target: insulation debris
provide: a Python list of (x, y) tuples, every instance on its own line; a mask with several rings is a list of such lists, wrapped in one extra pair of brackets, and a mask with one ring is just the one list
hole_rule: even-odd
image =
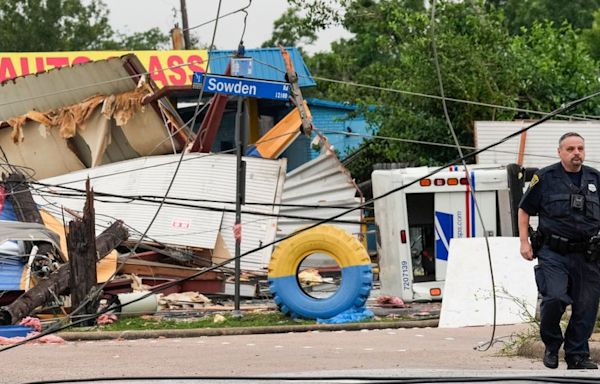
[(6, 122), (12, 129), (12, 138), (15, 143), (24, 141), (23, 126), (28, 120), (33, 121), (53, 129), (58, 129), (62, 138), (67, 139), (74, 137), (78, 129), (85, 129), (84, 123), (90, 118), (97, 107), (102, 104), (101, 113), (107, 119), (114, 119), (118, 126), (123, 126), (138, 112), (143, 111), (145, 98), (151, 95), (151, 91), (144, 87), (140, 87), (133, 90), (111, 95), (95, 95), (87, 98), (79, 103), (73, 105), (62, 107), (45, 112), (31, 111), (23, 115), (11, 118)]

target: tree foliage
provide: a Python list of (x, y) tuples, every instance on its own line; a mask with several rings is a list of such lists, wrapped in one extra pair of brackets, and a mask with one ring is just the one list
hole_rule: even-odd
[(583, 30), (582, 33), (583, 38), (587, 46), (589, 54), (596, 60), (600, 60), (600, 8), (593, 13), (594, 20), (591, 27)]
[(127, 36), (114, 31), (108, 23), (108, 7), (100, 0), (81, 1), (77, 0), (0, 0), (0, 50), (5, 52), (24, 51), (58, 51), (81, 50), (120, 49), (154, 49), (168, 41), (168, 37), (155, 28), (148, 31)]
[(554, 25), (559, 26), (566, 22), (570, 24), (574, 29), (582, 29), (591, 27), (593, 20), (593, 14), (600, 6), (600, 0), (488, 0), (488, 4), (492, 4), (504, 11), (506, 18), (506, 24), (512, 34), (518, 34), (523, 27), (529, 29), (537, 22), (552, 21)]
[(274, 22), (274, 28), (271, 39), (263, 43), (261, 47), (273, 47), (279, 44), (286, 46), (300, 46), (313, 43), (317, 37), (315, 29), (310, 26), (304, 18), (299, 15), (299, 7), (289, 7), (283, 15)]
[[(518, 35), (510, 34), (503, 11), (476, 0), (466, 0), (462, 2), (441, 2), (437, 5), (435, 36), (446, 97), (504, 106), (547, 111), (554, 110), (563, 103), (600, 89), (597, 73), (597, 64), (588, 54), (583, 40), (568, 23), (557, 26), (551, 22), (534, 22), (530, 28), (523, 28)], [(343, 24), (355, 36), (332, 44), (331, 52), (319, 53), (306, 60), (314, 75), (349, 82), (345, 84), (320, 81), (313, 96), (359, 104), (372, 126), (377, 127), (379, 135), (399, 138), (452, 144), (449, 128), (445, 122), (441, 101), (434, 98), (412, 96), (390, 90), (398, 90), (433, 95), (440, 93), (433, 58), (430, 10), (421, 9), (401, 0), (380, 0), (376, 1), (354, 1), (345, 10)], [(367, 143), (349, 167), (358, 179), (369, 179), (372, 163), (377, 162), (403, 162), (415, 165), (440, 164), (457, 157), (456, 149), (409, 144), (388, 140), (378, 140)], [(474, 145), (473, 125), (476, 120), (510, 120), (514, 118), (535, 118), (540, 116), (510, 110), (449, 101), (448, 106), (451, 119), (462, 145)], [(599, 113), (600, 109), (592, 102), (578, 109), (580, 113)], [(352, 82), (382, 88), (376, 89), (353, 86)]]

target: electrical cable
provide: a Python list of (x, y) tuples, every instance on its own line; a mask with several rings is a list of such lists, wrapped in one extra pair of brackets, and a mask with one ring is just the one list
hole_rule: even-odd
[[(266, 248), (330, 221), (338, 218), (355, 210), (360, 209), (378, 200), (410, 187), (411, 186), (444, 170), (449, 167), (475, 156), (480, 153), (495, 147), (549, 120), (559, 113), (565, 112), (584, 102), (600, 95), (600, 91), (585, 96), (565, 104), (541, 118), (541, 119), (515, 132), (508, 135), (496, 142), (457, 158), (429, 172), (425, 175), (403, 185), (392, 189), (360, 205), (300, 229), (281, 238), (273, 241), (241, 254), (239, 258), (243, 257)], [(57, 328), (49, 329), (33, 337), (0, 349), (0, 353), (6, 351), (42, 337), (97, 318), (101, 315), (110, 311), (110, 307), (106, 309), (82, 319), (62, 326)], [(181, 283), (195, 278), (205, 273), (216, 269), (232, 262), (239, 257), (234, 257), (210, 267), (205, 268), (198, 272), (191, 275), (163, 285), (159, 291), (164, 290)], [(149, 293), (129, 302), (124, 305), (119, 305), (116, 309), (119, 310), (124, 306), (129, 305), (142, 300), (155, 293)]]
[[(292, 208), (327, 209), (345, 209), (352, 208), (356, 205), (333, 204), (331, 205), (295, 204), (266, 202), (245, 202), (244, 205), (251, 206), (279, 207)], [(120, 202), (112, 200), (106, 200), (94, 199), (97, 201), (112, 203), (124, 203), (139, 200), (154, 203), (156, 199), (160, 199), (162, 197), (154, 195), (116, 195), (114, 194), (109, 197), (119, 198), (128, 201)], [(63, 196), (69, 198), (84, 198), (83, 190), (75, 188), (64, 188), (70, 190), (79, 192), (81, 193), (63, 193), (43, 190), (39, 187), (36, 194), (43, 198), (43, 196)], [(172, 203), (179, 201), (194, 202), (202, 202), (222, 204), (236, 204), (232, 201), (175, 197), (168, 197), (168, 200), (174, 200)], [(205, 207), (196, 205), (191, 208), (203, 208)], [(62, 188), (61, 186), (49, 185), (52, 187)], [(42, 185), (33, 181), (32, 184)], [(249, 215), (254, 212), (248, 211)], [(98, 195), (103, 192), (97, 192)]]
[(219, 19), (227, 17), (237, 13), (245, 11), (251, 4), (251, 0), (250, 0), (249, 4), (246, 6), (239, 9), (222, 15), (218, 18), (212, 19), (197, 25), (183, 29), (183, 31), (187, 31), (195, 29), (219, 20)]
[[(318, 80), (356, 87), (396, 93), (412, 96), (434, 99), (441, 100), (441, 96), (417, 92), (402, 90), (394, 88), (377, 86), (348, 81), (315, 76), (299, 75), (297, 77), (302, 78)], [(547, 112), (508, 106), (462, 99), (445, 97), (445, 100), (460, 103), (507, 110), (545, 116)], [(559, 114), (554, 116), (572, 120), (593, 121), (598, 119), (600, 116), (580, 117), (573, 115), (563, 115)], [(282, 69), (273, 65), (254, 58), (253, 61), (259, 64), (264, 65), (280, 72), (285, 73)]]
[[(94, 176), (87, 176), (83, 178), (53, 185), (57, 187), (65, 185), (87, 181), (87, 179), (93, 180), (101, 178), (113, 176), (142, 170), (160, 167), (178, 163), (179, 159), (167, 162), (158, 164), (144, 166), (136, 168), (132, 168)], [(231, 149), (225, 150), (219, 152), (203, 153), (187, 153), (188, 158), (182, 160), (182, 162), (203, 159), (208, 157), (231, 153), (237, 150), (235, 148)], [(280, 137), (292, 135), (296, 134), (296, 132), (290, 132), (274, 136), (261, 142), (264, 143), (275, 140)], [(9, 195), (19, 193), (25, 193), (29, 192), (25, 190), (23, 191), (6, 194)], [(38, 189), (31, 189), (32, 193)], [(189, 124), (192, 120), (191, 119), (185, 124)], [(249, 144), (248, 148), (255, 144)], [(27, 184), (27, 182), (23, 182), (23, 184)], [(198, 114), (193, 115), (198, 117)], [(17, 164), (16, 167), (20, 167)], [(13, 164), (7, 163), (9, 165)]]
[[(96, 201), (114, 203), (120, 203), (127, 204), (133, 201), (138, 201), (151, 203), (144, 206), (152, 206), (155, 204), (160, 202), (153, 200), (137, 196), (136, 197), (119, 195), (103, 192), (98, 192), (94, 191), (95, 195), (117, 198), (127, 200), (122, 202), (109, 200), (93, 199)], [(234, 213), (235, 209), (230, 208), (205, 206), (185, 203), (167, 202), (166, 199), (162, 203), (165, 205), (209, 211)], [(284, 214), (275, 214), (264, 212), (245, 210), (241, 212), (248, 215), (263, 216), (278, 218), (295, 219), (300, 220), (313, 221), (320, 220), (313, 217)], [(81, 193), (69, 195), (69, 194), (55, 192), (49, 191), (47, 195), (58, 195), (67, 198), (71, 198), (81, 200), (85, 199), (82, 194), (85, 190), (69, 187), (59, 187)], [(333, 222), (351, 224), (366, 224), (362, 221), (344, 220), (336, 220)], [(32, 184), (43, 185), (43, 183), (35, 182)], [(321, 207), (325, 209), (330, 207)], [(145, 204), (138, 204), (142, 206)]]
[(252, 3), (252, 0), (249, 0), (249, 1), (248, 5), (244, 8), (240, 10), (241, 12), (245, 13), (244, 19), (243, 22), (243, 28), (242, 33), (240, 39), (240, 45), (243, 44), (243, 41), (246, 30), (247, 25), (247, 21), (248, 13), (246, 9), (250, 7)]
[(430, 23), (431, 37), (431, 41), (437, 78), (439, 86), (441, 99), (445, 118), (460, 157), (463, 158), (461, 162), (463, 166), (467, 182), (468, 191), (478, 216), (483, 232), (486, 248), (490, 271), (492, 291), (493, 311), (493, 317), (492, 332), (490, 340), (485, 348), (481, 350), (481, 345), (475, 348), (480, 351), (487, 351), (494, 343), (496, 330), (497, 316), (497, 303), (495, 281), (494, 270), (493, 270), (489, 238), (488, 234), (478, 200), (473, 187), (472, 182), (464, 155), (451, 120), (449, 114), (446, 102), (442, 75), (438, 56), (435, 29), (436, 22), (435, 21), (436, 0), (432, 0), (431, 7), (431, 19)]
[[(333, 79), (315, 76), (313, 76), (313, 79), (329, 82), (364, 88), (389, 92), (434, 99), (441, 100), (440, 96), (416, 92), (401, 90), (393, 88), (375, 86), (371, 85)], [(444, 100), (459, 103), (468, 104), (492, 108), (495, 108), (544, 116), (546, 112), (521, 108), (500, 105), (462, 99), (446, 97)], [(572, 120), (593, 121), (598, 119), (587, 118), (571, 115), (563, 115), (559, 114), (553, 116)]]
[[(373, 139), (393, 141), (405, 143), (452, 148), (456, 148), (456, 145), (452, 144), (443, 143), (420, 140), (408, 139), (388, 136), (364, 134), (327, 129), (323, 129), (319, 132), (330, 134), (336, 134), (348, 136), (359, 137), (366, 139)], [(523, 152), (523, 155), (531, 157), (537, 157), (542, 158), (555, 159), (555, 156), (527, 152)], [(518, 155), (518, 151), (503, 150), (495, 149), (488, 152), (511, 154)], [(476, 150), (477, 147), (463, 145), (459, 146), (463, 149)], [(586, 162), (596, 163), (600, 164), (600, 160), (596, 161), (586, 159)]]

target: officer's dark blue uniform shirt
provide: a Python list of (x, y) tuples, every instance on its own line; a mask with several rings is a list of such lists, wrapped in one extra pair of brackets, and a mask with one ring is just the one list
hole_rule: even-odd
[[(576, 173), (568, 175), (560, 162), (541, 169), (535, 174), (531, 181), (528, 189), (521, 200), (520, 207), (531, 216), (539, 216), (539, 230), (546, 235), (555, 234), (567, 238), (572, 241), (584, 241), (597, 234), (600, 228), (600, 204), (598, 187), (600, 189), (600, 172), (584, 165), (580, 175)], [(585, 200), (581, 209), (574, 208), (572, 202), (572, 195), (583, 195)], [(580, 177), (580, 184), (573, 183)]]

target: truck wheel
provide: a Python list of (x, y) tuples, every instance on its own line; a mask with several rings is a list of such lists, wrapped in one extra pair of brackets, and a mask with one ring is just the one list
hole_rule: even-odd
[[(301, 233), (284, 241), (275, 249), (268, 267), (268, 275), (269, 287), (276, 303), (282, 312), (295, 318), (299, 317), (311, 319), (329, 319), (348, 309), (362, 307), (369, 296), (372, 282), (372, 273), (370, 259), (365, 249), (357, 239), (343, 229), (330, 225), (322, 225)], [(316, 253), (326, 254), (334, 259), (341, 268), (341, 283), (335, 294), (325, 299), (319, 299), (310, 296), (303, 291), (298, 281), (298, 270), (303, 260), (310, 255)]]

